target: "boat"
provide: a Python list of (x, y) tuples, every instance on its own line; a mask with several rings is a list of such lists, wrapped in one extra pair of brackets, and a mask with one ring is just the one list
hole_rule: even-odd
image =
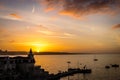
[(108, 69), (111, 67), (107, 65), (106, 64), (105, 68)]
[(111, 64), (111, 67), (118, 68), (119, 66), (119, 64)]
[(96, 59), (95, 57), (94, 61), (98, 61), (97, 57)]
[(96, 54), (94, 57), (94, 61), (98, 61), (97, 57), (96, 59)]

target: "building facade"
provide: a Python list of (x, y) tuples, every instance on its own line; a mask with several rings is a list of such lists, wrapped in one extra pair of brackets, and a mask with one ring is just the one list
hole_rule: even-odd
[(0, 57), (0, 80), (20, 80), (18, 79), (23, 80), (21, 79), (26, 80), (31, 80), (33, 78), (38, 78), (40, 80), (40, 79), (42, 80), (46, 80), (47, 77), (49, 77), (49, 73), (43, 69), (42, 70), (41, 66), (35, 66), (35, 62), (34, 55), (32, 51), (32, 50), (31, 48), (27, 56), (26, 57), (20, 56), (12, 57), (6, 56), (8, 57)]

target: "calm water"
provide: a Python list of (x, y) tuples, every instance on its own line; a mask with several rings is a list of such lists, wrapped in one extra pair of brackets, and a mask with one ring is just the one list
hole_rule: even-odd
[[(118, 54), (98, 54), (100, 55), (96, 55), (96, 58), (99, 60), (97, 61), (93, 61), (93, 60), (95, 56), (95, 55), (39, 55), (35, 56), (36, 61), (36, 65), (41, 65), (42, 67), (43, 68), (51, 73), (56, 73), (60, 70), (63, 71), (67, 70), (68, 66), (67, 61), (71, 61), (70, 67), (74, 68), (80, 66), (78, 67), (83, 68), (84, 65), (87, 65), (87, 68), (91, 68), (92, 69), (92, 73), (90, 74), (85, 75), (81, 74), (77, 74), (73, 76), (66, 77), (60, 80), (69, 80), (67, 79), (72, 80), (120, 80), (120, 68), (114, 69), (116, 68), (105, 69), (105, 65), (114, 64), (119, 64), (120, 66), (120, 55)], [(78, 63), (79, 61), (79, 65)]]

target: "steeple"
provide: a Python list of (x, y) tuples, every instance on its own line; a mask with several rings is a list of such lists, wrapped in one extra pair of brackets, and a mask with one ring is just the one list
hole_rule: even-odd
[(32, 50), (31, 47), (29, 53), (32, 54)]
[(32, 51), (31, 47), (28, 55), (29, 58), (34, 59), (34, 56), (32, 52)]

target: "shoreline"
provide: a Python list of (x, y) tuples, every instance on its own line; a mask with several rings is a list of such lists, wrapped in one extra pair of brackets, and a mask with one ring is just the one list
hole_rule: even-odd
[[(120, 53), (68, 53), (62, 52), (64, 53), (60, 52), (34, 52), (34, 55), (102, 55), (100, 54), (104, 55), (103, 54), (107, 55), (112, 54), (116, 54), (116, 55), (120, 54)], [(3, 52), (1, 53), (0, 54), (1, 55), (27, 55), (27, 52), (6, 52), (8, 53)]]

